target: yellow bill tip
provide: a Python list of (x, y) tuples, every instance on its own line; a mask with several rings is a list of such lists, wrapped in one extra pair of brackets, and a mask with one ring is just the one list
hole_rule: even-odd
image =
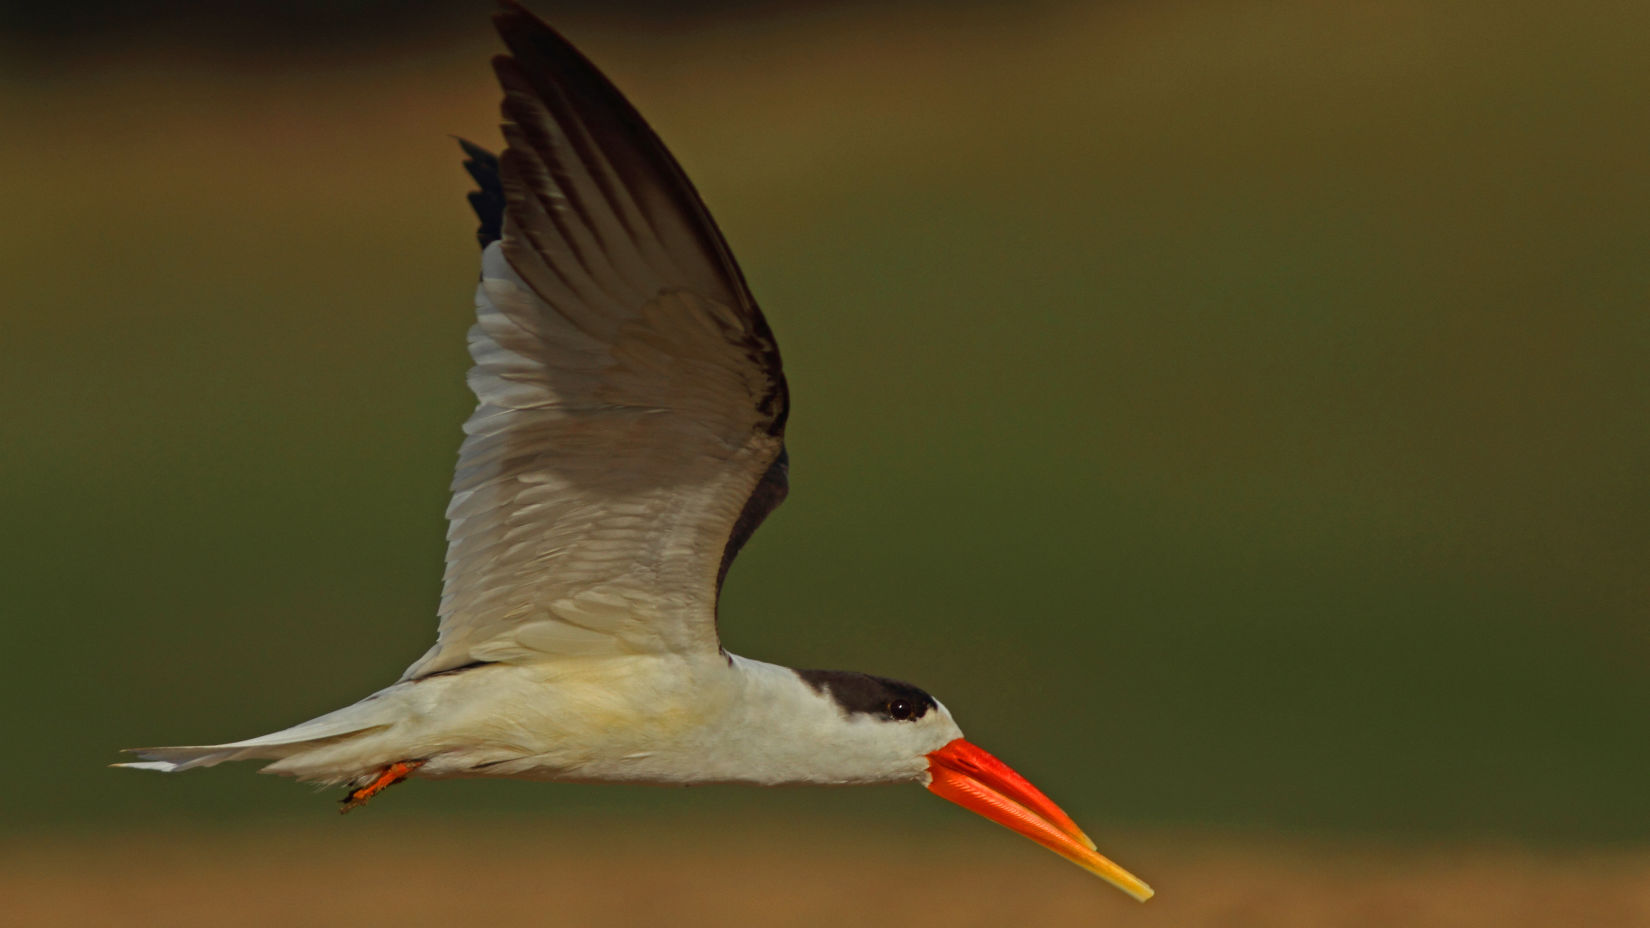
[(1049, 849), (1142, 902), (1154, 897), (1153, 888), (1096, 851), (1094, 843), (1063, 811), (1025, 779), (990, 754), (960, 738), (929, 754), (930, 791), (998, 823)]

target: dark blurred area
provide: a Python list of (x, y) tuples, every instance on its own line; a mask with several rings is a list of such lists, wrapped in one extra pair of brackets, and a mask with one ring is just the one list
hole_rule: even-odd
[[(441, 0), (421, 3), (404, 0), (340, 0), (336, 2), (257, 0), (229, 3), (208, 3), (185, 0), (86, 0), (74, 3), (0, 2), (0, 51), (6, 58), (0, 69), (49, 73), (76, 62), (78, 56), (131, 50), (132, 46), (151, 45), (181, 51), (192, 49), (205, 56), (306, 56), (468, 30), (498, 5), (490, 0)], [(903, 0), (893, 3), (847, 0), (567, 0), (543, 6), (541, 14), (575, 21), (601, 19), (647, 29), (686, 32), (714, 26), (790, 19), (861, 15), (890, 9), (919, 10), (934, 16), (952, 16), (997, 6), (980, 0)], [(1023, 3), (1014, 15), (1025, 17), (1044, 2)]]
[[(185, 2), (181, 0), (80, 0), (74, 3), (10, 2), (0, 5), (0, 30), (12, 41), (65, 40), (110, 40), (133, 36), (176, 36), (195, 41), (225, 41), (260, 49), (309, 45), (334, 39), (344, 30), (369, 30), (390, 38), (453, 22), (487, 8), (481, 1), (416, 3), (403, 0), (338, 0), (331, 2), (248, 0), (232, 3)], [(591, 8), (600, 4), (573, 2), (565, 6)]]
[[(13, 39), (104, 39), (134, 32), (145, 35), (177, 35), (193, 40), (225, 41), (256, 49), (299, 47), (338, 41), (341, 35), (368, 33), (387, 38), (470, 22), (498, 5), (488, 0), (443, 0), (439, 2), (409, 2), (405, 0), (291, 0), (244, 0), (234, 3), (208, 3), (180, 0), (83, 0), (75, 3), (10, 2), (0, 6), (0, 30)], [(619, 3), (590, 0), (560, 0), (548, 14), (586, 18), (600, 13), (662, 23), (703, 21), (735, 17), (761, 16), (827, 5), (825, 0), (625, 0)]]
[[(1650, 834), (1650, 256), (1650, 5), (1533, 2), (958, 4), (534, 2), (630, 94), (701, 187), (780, 339), (793, 393), (791, 495), (733, 567), (720, 620), (729, 650), (793, 665), (854, 668), (913, 680), (945, 700), (967, 732), (1042, 786), (1092, 832), (1310, 836), (1410, 847), (1488, 840), (1552, 849), (1643, 846)], [(0, 728), (8, 739), (0, 834), (280, 824), (314, 840), (333, 820), (328, 799), (236, 766), (169, 777), (105, 769), (125, 746), (223, 741), (286, 726), (382, 687), (430, 643), (442, 566), (446, 487), (470, 397), (463, 384), (476, 258), (455, 134), (498, 145), (487, 2), (11, 3), (0, 8), (0, 510), (7, 672), (0, 676)], [(404, 785), (368, 812), (384, 821), (667, 821), (684, 810), (772, 821), (883, 819), (920, 829), (949, 818), (915, 790), (695, 791), (466, 782)], [(1179, 840), (1162, 839), (1156, 861), (1172, 868)]]

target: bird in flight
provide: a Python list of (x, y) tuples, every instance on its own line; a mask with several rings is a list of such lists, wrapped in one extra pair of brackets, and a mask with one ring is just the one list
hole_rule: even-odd
[(492, 59), (504, 95), (502, 156), (464, 142), (482, 253), (468, 382), (479, 403), (466, 423), (448, 511), (448, 545), (437, 642), (396, 683), (344, 708), (272, 734), (224, 744), (136, 749), (127, 767), (172, 772), (237, 760), (266, 760), (265, 772), (347, 787), (346, 812), (403, 779), (493, 776), (574, 782), (800, 784), (920, 783), (932, 792), (1019, 832), (1144, 901), (1153, 890), (1107, 858), (1061, 809), (1012, 769), (966, 739), (944, 705), (916, 686), (864, 673), (794, 669), (736, 656), (720, 646), (715, 614), (722, 581), (740, 548), (786, 494), (788, 393), (776, 342), (718, 228), (678, 163), (622, 94), (564, 38), (520, 5), (507, 1), (493, 19), (509, 52)]

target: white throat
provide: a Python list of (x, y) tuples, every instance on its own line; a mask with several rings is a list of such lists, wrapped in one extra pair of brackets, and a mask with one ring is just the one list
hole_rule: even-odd
[(860, 784), (927, 780), (928, 754), (962, 735), (944, 705), (937, 704), (921, 718), (901, 722), (845, 710), (831, 694), (807, 683), (791, 668), (729, 655), (735, 691), (724, 712), (699, 732), (702, 769), (720, 771), (727, 780), (765, 784)]

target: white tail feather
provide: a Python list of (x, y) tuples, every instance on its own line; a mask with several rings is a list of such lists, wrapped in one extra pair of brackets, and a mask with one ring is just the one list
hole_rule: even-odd
[(173, 773), (200, 767), (211, 767), (223, 762), (255, 759), (280, 760), (343, 740), (383, 729), (389, 724), (380, 714), (373, 697), (355, 704), (289, 728), (254, 738), (216, 745), (178, 746), (125, 749), (143, 759), (135, 762), (118, 763), (111, 766)]

